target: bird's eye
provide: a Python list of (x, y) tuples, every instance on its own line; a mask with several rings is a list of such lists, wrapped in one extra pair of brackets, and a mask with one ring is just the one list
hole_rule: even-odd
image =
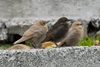
[(81, 24), (77, 24), (77, 26), (79, 25)]
[(40, 24), (43, 25), (45, 25), (45, 23)]
[(83, 25), (81, 24), (77, 24), (77, 26)]
[(46, 24), (44, 23), (43, 23), (44, 25)]

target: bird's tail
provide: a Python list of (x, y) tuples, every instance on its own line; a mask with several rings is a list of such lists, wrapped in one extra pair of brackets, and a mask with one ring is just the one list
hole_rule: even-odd
[(65, 40), (61, 41), (61, 43), (57, 46), (59, 47), (63, 46), (67, 43), (65, 41), (67, 40)]
[(13, 43), (16, 44), (17, 44), (22, 42), (26, 40), (26, 39), (22, 37), (23, 38), (21, 38), (18, 40)]
[(60, 47), (65, 44), (64, 43), (64, 42), (62, 42), (57, 46)]

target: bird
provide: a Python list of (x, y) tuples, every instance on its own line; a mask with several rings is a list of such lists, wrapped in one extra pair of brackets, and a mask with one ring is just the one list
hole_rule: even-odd
[(68, 21), (71, 21), (65, 17), (60, 17), (62, 18), (59, 18), (57, 22), (49, 29), (46, 35), (46, 38), (41, 42), (43, 43), (44, 42), (51, 41), (55, 43), (57, 45), (56, 43), (59, 42), (64, 38), (68, 31), (70, 26), (70, 22), (69, 24)]
[[(57, 48), (56, 44), (55, 43), (50, 41), (42, 43), (42, 47), (40, 48)], [(57, 44), (58, 45), (61, 43), (59, 42)]]
[(56, 44), (50, 41), (42, 43), (42, 47), (40, 48), (49, 48), (58, 47), (55, 45)]
[(66, 36), (61, 42), (59, 45), (59, 47), (66, 46), (75, 46), (82, 41), (82, 40), (84, 36), (84, 30), (82, 26), (82, 23), (78, 21), (77, 21), (73, 23), (69, 30), (67, 35)]
[(13, 45), (13, 46), (7, 49), (7, 50), (16, 49), (30, 49), (32, 48), (23, 44), (16, 44), (18, 45)]
[(41, 47), (41, 43), (40, 45), (41, 41), (43, 41), (45, 39), (46, 35), (46, 34), (48, 30), (47, 23), (49, 22), (42, 20), (38, 21), (35, 25), (34, 23), (28, 30), (24, 32), (23, 36), (18, 40), (13, 43), (15, 44), (20, 43), (26, 41), (31, 44), (33, 44), (31, 45), (35, 48), (40, 48)]
[(95, 40), (95, 42), (94, 46), (100, 46), (100, 41), (99, 40)]
[(100, 29), (100, 20), (99, 19), (95, 19), (93, 18), (89, 21), (87, 29), (87, 33), (89, 37), (95, 36), (99, 35), (97, 33)]

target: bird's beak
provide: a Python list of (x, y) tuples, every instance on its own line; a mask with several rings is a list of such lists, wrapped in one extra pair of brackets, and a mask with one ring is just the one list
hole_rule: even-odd
[(72, 25), (71, 21), (67, 21), (69, 22), (65, 22), (70, 26)]
[(50, 21), (47, 21), (48, 24)]
[(68, 19), (68, 21), (71, 21), (71, 19)]
[(82, 25), (83, 25), (83, 23), (79, 24)]

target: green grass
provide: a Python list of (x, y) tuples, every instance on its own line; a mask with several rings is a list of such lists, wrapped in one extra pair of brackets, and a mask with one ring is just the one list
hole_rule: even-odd
[(0, 44), (0, 48), (1, 47), (5, 50), (7, 48), (11, 47), (13, 45), (7, 44)]
[[(90, 37), (86, 38), (82, 38), (84, 39), (76, 46), (93, 46), (95, 43), (95, 36), (91, 37), (90, 39)], [(100, 35), (98, 35), (96, 39), (97, 40), (99, 40), (100, 42)]]
[(85, 39), (87, 38), (83, 38), (83, 40), (76, 46), (90, 46), (94, 45), (94, 39), (92, 38), (87, 37), (89, 38)]
[(6, 48), (13, 46), (9, 44), (0, 44), (0, 46), (1, 46), (8, 47)]
[[(0, 48), (1, 46), (4, 50), (12, 46), (11, 44), (0, 44)], [(26, 45), (32, 47), (32, 45), (26, 42), (25, 43)]]
[(32, 47), (34, 47), (32, 45), (26, 42), (25, 43), (26, 45)]

